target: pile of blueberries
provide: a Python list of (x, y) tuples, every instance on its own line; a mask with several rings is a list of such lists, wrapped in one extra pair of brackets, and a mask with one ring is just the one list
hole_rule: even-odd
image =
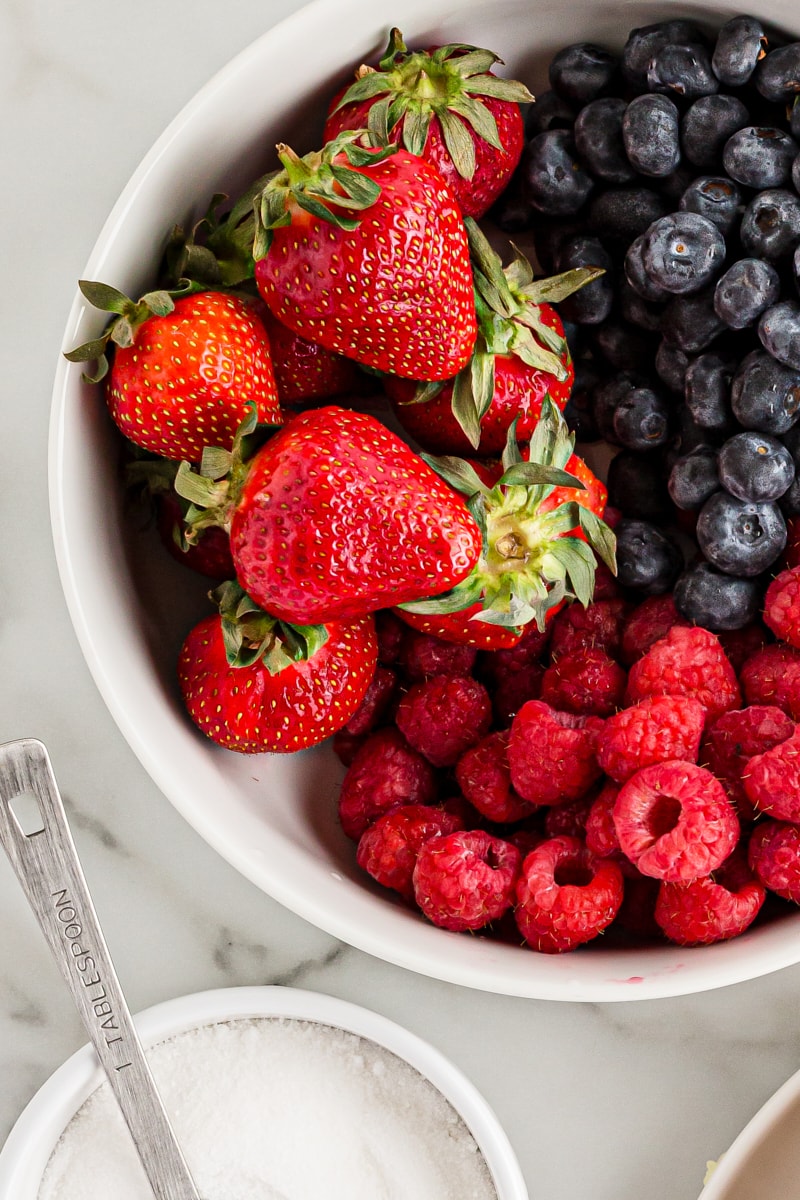
[(527, 144), (517, 175), (492, 216), (507, 234), (530, 230), (541, 269), (549, 273), (585, 265), (602, 266), (606, 274), (560, 305), (576, 365), (576, 385), (566, 414), (581, 444), (602, 439), (617, 449), (608, 471), (609, 501), (623, 513), (617, 532), (620, 581), (642, 595), (674, 590), (676, 604), (687, 618), (714, 630), (739, 628), (753, 620), (787, 541), (786, 518), (800, 515), (800, 43), (777, 38), (751, 16), (736, 16), (712, 36), (682, 18), (632, 30), (620, 55), (592, 43), (572, 44), (556, 54), (549, 67), (550, 86), (527, 113)]

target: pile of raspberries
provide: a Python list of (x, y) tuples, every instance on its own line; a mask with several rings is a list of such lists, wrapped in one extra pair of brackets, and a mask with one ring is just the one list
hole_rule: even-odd
[(379, 614), (380, 663), (363, 705), (333, 743), (347, 769), (338, 800), (341, 828), (357, 845), (357, 863), (375, 880), (447, 931), (477, 931), (550, 954), (572, 950), (610, 929), (625, 942), (654, 938), (685, 945), (707, 944), (739, 935), (768, 907), (800, 902), (800, 692), (800, 565), (790, 565), (774, 578), (766, 594), (762, 620), (732, 633), (716, 634), (682, 620), (670, 595), (653, 596), (634, 604), (620, 594), (610, 576), (602, 577), (592, 605), (563, 608), (541, 633), (533, 627), (513, 649), (480, 652), (410, 629), (389, 612)]

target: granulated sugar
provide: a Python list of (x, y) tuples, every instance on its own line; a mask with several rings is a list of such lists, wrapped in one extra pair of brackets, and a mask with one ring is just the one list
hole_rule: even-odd
[[(149, 1049), (148, 1059), (203, 1200), (422, 1200), (498, 1200), (483, 1157), (463, 1121), (442, 1094), (402, 1059), (365, 1038), (323, 1024), (293, 1019), (256, 1018), (203, 1026)], [(39, 1192), (39, 1200), (153, 1200), (110, 1088), (104, 1083), (84, 1104), (67, 1127), (50, 1158)]]

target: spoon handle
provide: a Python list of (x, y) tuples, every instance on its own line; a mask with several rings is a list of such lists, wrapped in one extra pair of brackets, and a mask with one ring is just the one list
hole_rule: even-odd
[[(0, 838), (68, 986), (93, 1045), (110, 1082), (157, 1200), (200, 1200), (160, 1098), (117, 977), (101, 929), (79, 861), (45, 745), (31, 738), (0, 744)], [(36, 803), (35, 828), (26, 832), (17, 811), (31, 804), (31, 797)]]

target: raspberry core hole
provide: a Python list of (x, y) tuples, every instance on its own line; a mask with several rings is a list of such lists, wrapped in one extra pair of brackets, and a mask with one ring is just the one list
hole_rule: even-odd
[(584, 866), (574, 863), (566, 863), (558, 864), (554, 872), (554, 881), (559, 886), (577, 886), (582, 887), (587, 886), (592, 882), (593, 874), (591, 870)]
[(647, 825), (653, 843), (676, 827), (680, 818), (682, 809), (680, 801), (672, 796), (662, 794), (655, 799), (647, 815)]

